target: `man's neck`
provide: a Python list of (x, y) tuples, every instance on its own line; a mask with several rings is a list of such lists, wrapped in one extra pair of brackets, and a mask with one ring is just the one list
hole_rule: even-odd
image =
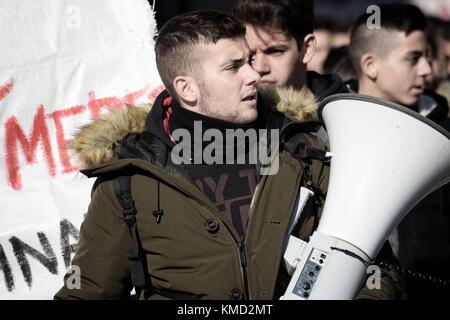
[(364, 95), (370, 96), (381, 99), (386, 100), (386, 97), (369, 81), (367, 81), (363, 79), (359, 79), (358, 82), (358, 93)]
[(303, 66), (302, 68), (295, 73), (293, 78), (286, 84), (286, 87), (291, 87), (296, 90), (300, 91), (304, 88), (307, 95), (311, 94), (311, 98), (312, 97), (314, 96), (311, 90), (308, 88), (307, 83), (307, 75), (306, 66)]

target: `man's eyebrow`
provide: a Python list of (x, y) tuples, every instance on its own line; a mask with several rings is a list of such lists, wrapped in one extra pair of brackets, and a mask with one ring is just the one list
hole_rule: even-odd
[(247, 59), (245, 58), (249, 57), (247, 55), (243, 57), (238, 59), (233, 59), (232, 58), (231, 63), (236, 64), (244, 63)]
[(410, 51), (406, 53), (406, 56), (411, 57), (419, 57), (425, 55), (426, 55), (426, 51), (414, 50), (415, 51)]
[(246, 63), (250, 58), (252, 54), (250, 51), (249, 53), (240, 58), (227, 60), (227, 61), (222, 64), (222, 66), (235, 65), (240, 65)]
[(282, 51), (289, 49), (288, 48), (288, 46), (284, 44), (275, 44), (267, 47), (262, 50), (264, 52)]

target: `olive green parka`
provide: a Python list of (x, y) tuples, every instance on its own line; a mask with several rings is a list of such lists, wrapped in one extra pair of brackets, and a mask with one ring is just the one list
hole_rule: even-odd
[[(83, 128), (70, 146), (78, 155), (85, 176), (97, 178), (88, 212), (82, 225), (78, 249), (72, 263), (81, 269), (81, 290), (70, 290), (66, 285), (55, 295), (56, 299), (123, 299), (128, 297), (132, 288), (127, 254), (131, 244), (130, 232), (123, 219), (122, 210), (116, 194), (117, 176), (131, 175), (131, 189), (136, 210), (136, 221), (148, 282), (147, 287), (139, 291), (139, 299), (276, 299), (284, 292), (288, 279), (282, 266), (283, 246), (296, 199), (304, 177), (305, 167), (310, 167), (314, 184), (325, 194), (328, 181), (329, 167), (319, 160), (302, 161), (300, 154), (306, 140), (314, 148), (325, 150), (325, 146), (315, 135), (310, 133), (312, 121), (317, 119), (316, 104), (299, 91), (282, 89), (269, 89), (262, 93), (259, 102), (260, 115), (266, 118), (268, 127), (282, 127), (278, 174), (260, 177), (250, 209), (250, 218), (245, 237), (241, 239), (233, 226), (224, 219), (216, 207), (190, 180), (183, 167), (172, 164), (162, 124), (164, 114), (162, 110), (167, 93), (160, 95), (149, 113), (149, 107), (129, 107), (125, 110), (112, 111)], [(321, 210), (311, 201), (303, 212), (295, 235), (306, 241), (317, 226)], [(390, 276), (383, 279), (383, 289), (378, 292), (363, 291), (363, 297), (388, 299), (396, 295), (396, 283)], [(152, 213), (156, 210), (164, 210), (159, 222)]]

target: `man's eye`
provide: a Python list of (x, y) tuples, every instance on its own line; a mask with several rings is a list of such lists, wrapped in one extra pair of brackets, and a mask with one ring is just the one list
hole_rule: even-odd
[(284, 50), (278, 49), (270, 49), (266, 51), (266, 54), (271, 55), (280, 55), (284, 53)]
[(233, 65), (229, 66), (226, 70), (231, 71), (237, 71), (239, 69), (239, 65)]
[(416, 65), (419, 61), (421, 57), (422, 56), (412, 56), (408, 58), (408, 62), (412, 65)]

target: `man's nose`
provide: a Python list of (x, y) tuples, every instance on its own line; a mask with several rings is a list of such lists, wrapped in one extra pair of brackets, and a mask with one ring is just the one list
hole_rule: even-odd
[(256, 54), (252, 63), (252, 66), (256, 72), (258, 72), (260, 76), (263, 76), (270, 73), (270, 64), (269, 64), (265, 55), (261, 54)]
[(251, 66), (248, 64), (247, 63), (245, 72), (246, 72), (245, 84), (248, 85), (254, 85), (258, 84), (261, 78), (260, 74)]
[(418, 70), (419, 76), (425, 77), (431, 75), (432, 71), (432, 68), (430, 64), (429, 60), (424, 57), (422, 57), (419, 62)]

